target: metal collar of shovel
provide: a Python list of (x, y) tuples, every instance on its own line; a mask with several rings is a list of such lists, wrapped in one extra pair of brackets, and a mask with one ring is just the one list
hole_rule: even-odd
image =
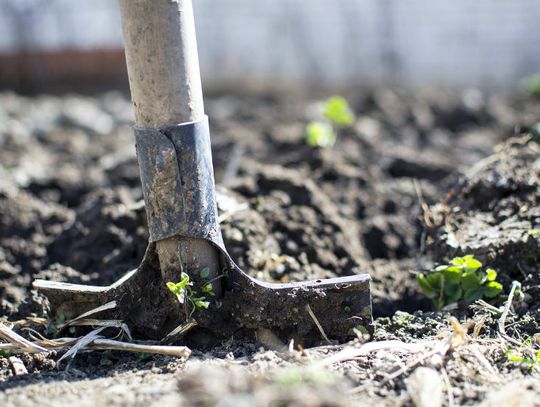
[[(198, 310), (194, 315), (198, 326), (218, 338), (248, 335), (261, 329), (267, 329), (282, 339), (296, 338), (306, 343), (315, 343), (320, 340), (322, 330), (329, 338), (342, 341), (350, 338), (354, 327), (370, 325), (372, 320), (370, 288), (370, 277), (366, 274), (312, 281), (281, 284), (261, 282), (249, 276), (236, 265), (225, 249), (218, 221), (208, 125), (207, 117), (201, 121), (157, 129), (135, 128), (138, 157), (149, 226), (150, 240), (145, 256), (140, 266), (109, 287), (100, 287), (69, 284), (40, 280), (34, 281), (34, 286), (48, 297), (54, 310), (68, 317), (74, 317), (111, 301), (117, 301), (117, 306), (112, 310), (106, 311), (110, 317), (124, 320), (133, 332), (146, 337), (161, 338), (186, 321), (186, 312), (173, 294), (169, 292), (161, 275), (154, 242), (174, 236), (204, 239), (219, 249), (223, 273), (220, 280), (222, 291), (220, 298), (213, 298), (208, 309)], [(194, 287), (201, 287), (200, 278)]]

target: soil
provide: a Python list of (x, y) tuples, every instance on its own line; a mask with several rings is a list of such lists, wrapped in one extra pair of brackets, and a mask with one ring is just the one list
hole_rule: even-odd
[[(347, 344), (284, 351), (271, 340), (248, 343), (232, 338), (210, 349), (195, 349), (187, 361), (170, 357), (102, 351), (80, 352), (68, 367), (57, 363), (62, 352), (19, 356), (29, 373), (16, 377), (7, 354), (0, 358), (0, 405), (6, 405), (173, 405), (285, 405), (306, 406), (381, 405), (424, 405), (419, 397), (430, 388), (443, 404), (534, 405), (540, 394), (540, 384), (535, 367), (509, 361), (497, 325), (500, 312), (475, 304), (460, 303), (445, 312), (435, 312), (416, 284), (416, 274), (456, 255), (472, 254), (498, 271), (507, 295), (513, 280), (521, 282), (521, 300), (507, 317), (508, 335), (521, 342), (539, 332), (540, 158), (535, 124), (540, 117), (539, 100), (488, 94), (473, 90), (458, 93), (432, 89), (415, 92), (384, 88), (345, 92), (358, 120), (351, 127), (340, 129), (335, 147), (317, 150), (304, 143), (304, 125), (317, 115), (321, 95), (295, 93), (262, 95), (222, 93), (207, 97), (206, 108), (211, 121), (212, 143), (222, 230), (227, 248), (239, 266), (262, 281), (285, 282), (369, 273), (372, 278), (374, 323), (372, 341), (398, 340), (413, 344), (459, 336), (459, 329), (448, 321), (451, 316), (478, 329), (478, 336), (436, 358), (417, 360), (419, 355), (390, 348), (323, 365), (319, 362), (348, 349), (355, 349), (368, 338), (360, 337)], [(0, 317), (16, 323), (15, 331), (28, 335), (21, 327), (32, 317), (47, 317), (48, 302), (30, 287), (34, 278), (100, 285), (110, 284), (138, 265), (147, 245), (147, 229), (132, 131), (132, 108), (126, 95), (113, 92), (90, 97), (81, 95), (24, 97), (7, 92), (0, 95)], [(496, 308), (504, 304), (502, 297), (493, 303)], [(29, 325), (45, 334), (44, 327)]]

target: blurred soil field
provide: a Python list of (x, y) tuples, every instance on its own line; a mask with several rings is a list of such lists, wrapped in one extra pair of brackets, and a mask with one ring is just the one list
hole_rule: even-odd
[[(212, 348), (196, 349), (187, 361), (164, 356), (136, 355), (105, 351), (80, 352), (70, 365), (56, 366), (60, 353), (20, 356), (30, 374), (15, 377), (7, 354), (0, 354), (0, 406), (34, 405), (57, 406), (72, 403), (79, 405), (266, 406), (422, 405), (422, 397), (448, 405), (535, 405), (540, 395), (540, 382), (535, 365), (512, 362), (507, 356), (510, 348), (519, 346), (500, 337), (498, 325), (504, 298), (496, 300), (492, 308), (479, 304), (458, 304), (454, 309), (436, 313), (417, 287), (416, 274), (456, 255), (471, 254), (498, 271), (507, 296), (513, 280), (521, 281), (524, 300), (507, 316), (508, 334), (518, 342), (531, 341), (539, 331), (540, 249), (540, 191), (539, 126), (540, 100), (518, 96), (487, 95), (473, 89), (459, 93), (432, 88), (416, 92), (379, 88), (344, 93), (357, 117), (354, 125), (340, 130), (334, 148), (315, 149), (305, 143), (305, 125), (315, 114), (320, 97), (293, 92), (260, 95), (221, 93), (210, 95), (205, 102), (210, 125), (222, 231), (229, 252), (240, 267), (261, 280), (283, 282), (371, 273), (375, 324), (371, 341), (398, 340), (423, 348), (415, 351), (391, 348), (345, 357), (343, 352), (356, 350), (367, 338), (359, 337), (346, 344), (287, 350), (265, 337), (251, 344), (231, 339)], [(47, 317), (47, 301), (30, 287), (35, 278), (100, 285), (110, 284), (140, 263), (148, 239), (132, 130), (132, 107), (123, 93), (111, 92), (93, 96), (74, 95), (25, 97), (10, 93), (0, 93), (0, 318), (16, 323), (15, 330), (24, 335), (23, 324), (44, 331), (28, 322), (30, 317)], [(444, 352), (432, 351), (450, 338), (460, 339)], [(459, 327), (470, 327), (470, 336), (460, 333)]]

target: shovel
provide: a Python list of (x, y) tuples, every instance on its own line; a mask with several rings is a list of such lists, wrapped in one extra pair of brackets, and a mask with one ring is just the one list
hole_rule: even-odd
[(191, 0), (119, 0), (120, 4), (129, 80), (136, 125), (134, 129), (141, 179), (149, 230), (149, 243), (141, 265), (110, 286), (102, 287), (36, 280), (33, 285), (49, 299), (53, 312), (69, 319), (102, 307), (101, 317), (121, 319), (140, 337), (160, 339), (198, 332), (216, 339), (235, 337), (252, 337), (269, 332), (282, 340), (294, 338), (305, 345), (331, 339), (342, 341), (354, 336), (354, 328), (367, 327), (372, 323), (370, 277), (366, 274), (321, 280), (281, 284), (266, 283), (252, 278), (237, 266), (228, 254), (222, 239), (217, 213), (208, 121), (204, 109), (196, 41), (194, 19)]

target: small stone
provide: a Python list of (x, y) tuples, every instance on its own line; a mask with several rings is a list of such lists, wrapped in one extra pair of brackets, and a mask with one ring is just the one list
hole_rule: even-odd
[(22, 360), (17, 357), (13, 356), (12, 356), (8, 359), (11, 365), (13, 372), (15, 376), (20, 376), (28, 374), (28, 372), (25, 366), (22, 361)]
[(444, 383), (442, 377), (435, 369), (425, 367), (421, 367), (416, 369), (406, 381), (407, 390), (413, 402), (416, 407), (433, 407), (442, 406), (443, 400), (443, 395)]

